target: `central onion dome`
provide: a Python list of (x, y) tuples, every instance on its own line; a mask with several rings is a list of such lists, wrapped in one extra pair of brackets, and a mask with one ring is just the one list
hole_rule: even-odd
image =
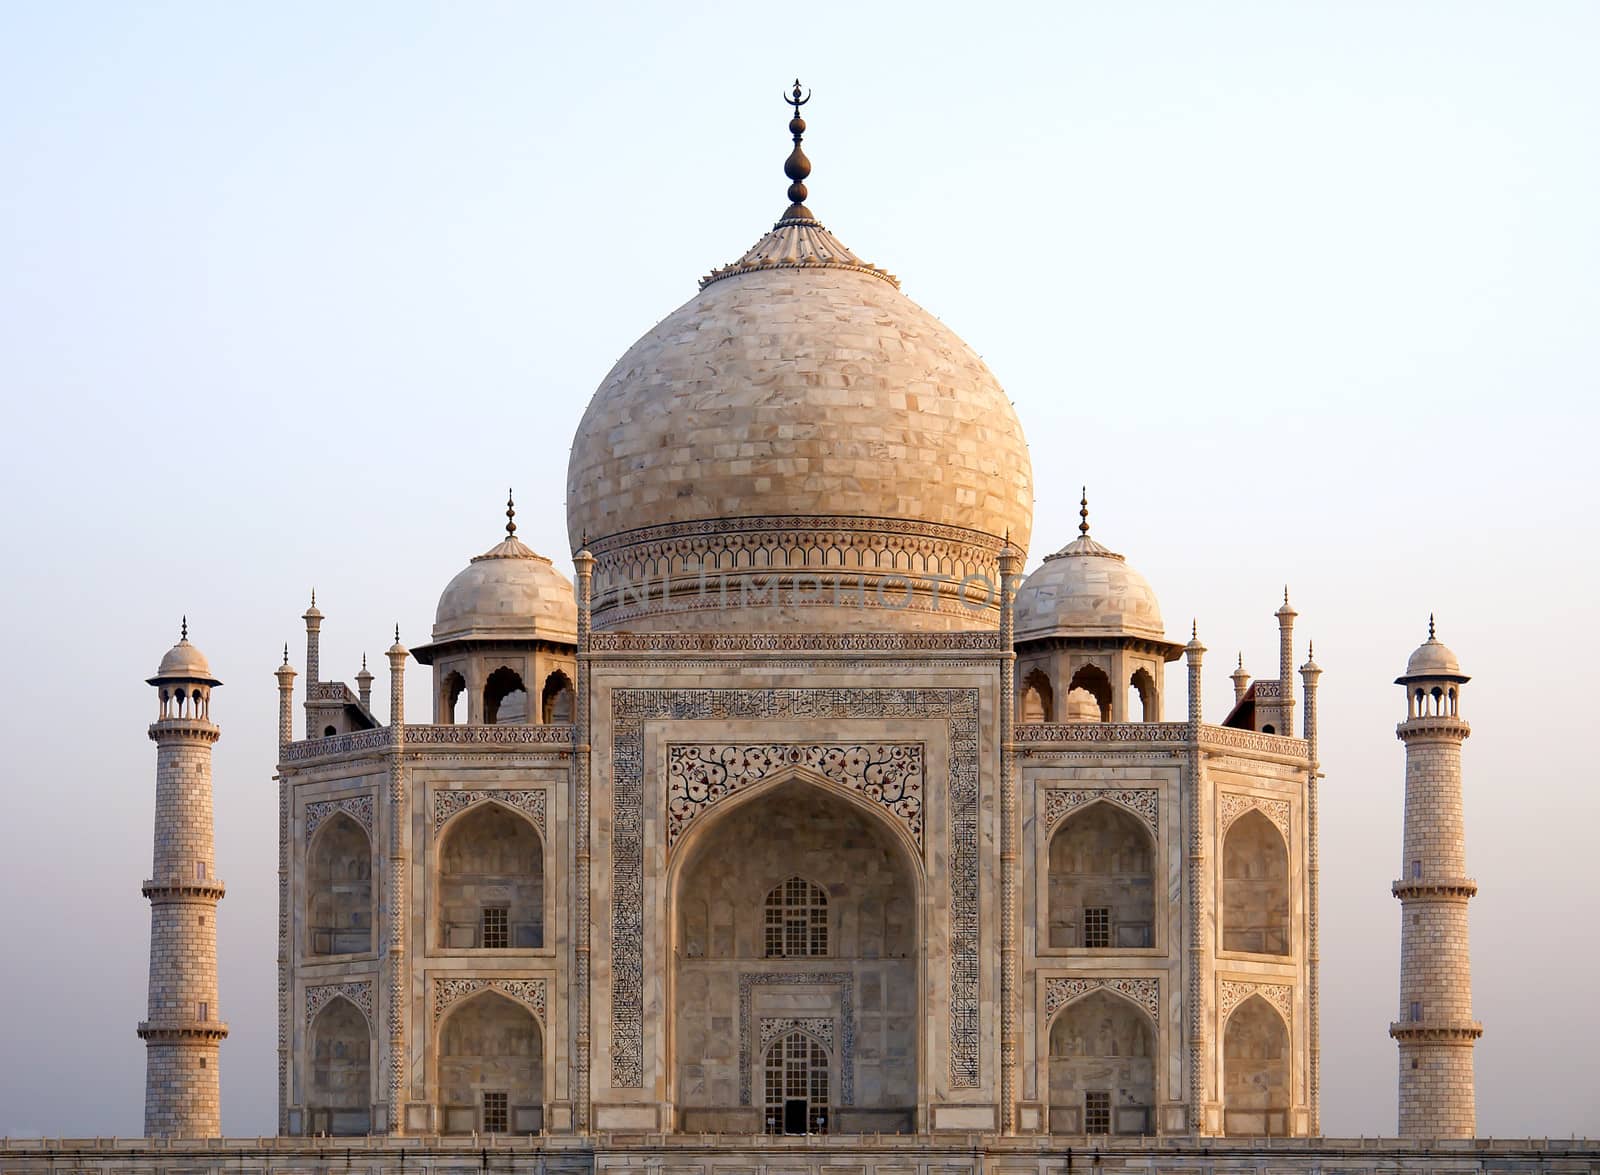
[(805, 206), (802, 97), (795, 87), (789, 206), (772, 230), (738, 260), (702, 279), (700, 292), (628, 349), (596, 391), (574, 439), (568, 470), (568, 530), (574, 548), (586, 545), (597, 559), (592, 621), (596, 629), (938, 629), (993, 629), (998, 622), (997, 556), (1007, 540), (1025, 550), (1032, 516), (1031, 467), (1021, 427), (1004, 391), (976, 354), (953, 332), (900, 292), (896, 278), (852, 253)]

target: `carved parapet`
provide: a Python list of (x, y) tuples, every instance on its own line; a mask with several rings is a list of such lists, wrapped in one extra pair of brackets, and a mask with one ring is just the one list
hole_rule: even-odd
[(172, 1043), (219, 1042), (229, 1035), (228, 1024), (220, 1021), (174, 1020), (170, 1021), (143, 1021), (138, 1024), (137, 1035), (147, 1041)]
[(153, 901), (220, 900), (225, 896), (225, 887), (223, 882), (213, 877), (201, 880), (168, 879), (164, 880), (146, 879), (141, 886), (142, 895)]
[(1398, 880), (1392, 883), (1391, 890), (1394, 896), (1402, 900), (1437, 898), (1452, 898), (1467, 899), (1475, 896), (1478, 890), (1475, 880), (1468, 878), (1436, 878), (1431, 880), (1409, 879)]
[(1424, 1043), (1472, 1045), (1483, 1033), (1482, 1022), (1438, 1022), (1416, 1021), (1412, 1022), (1392, 1022), (1389, 1027), (1389, 1036), (1402, 1043)]

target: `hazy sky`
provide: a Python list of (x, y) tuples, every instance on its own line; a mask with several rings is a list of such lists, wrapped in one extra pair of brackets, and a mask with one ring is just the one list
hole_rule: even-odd
[[(1208, 719), (1223, 718), (1236, 652), (1258, 674), (1276, 667), (1274, 611), (1286, 580), (1323, 669), (1324, 1128), (1331, 1134), (1393, 1133), (1397, 983), (1402, 691), (1392, 685), (1432, 611), (1474, 682), (1463, 692), (1469, 867), (1482, 886), (1472, 909), (1480, 1134), (1600, 1134), (1595, 841), (1600, 818), (1586, 647), (1594, 624), (1600, 209), (1600, 7), (1590, 3), (832, 4), (23, 4), (0, 5), (0, 520), (10, 655), (0, 851), (0, 1134), (140, 1132), (146, 957), (155, 698), (144, 684), (186, 613), (217, 674), (217, 865), (230, 890), (220, 912), (224, 1129), (241, 1135), (274, 1129), (275, 680), (283, 640), (303, 667), (302, 611), (313, 583), (325, 613), (324, 675), (348, 678), (392, 636), (422, 643), (443, 584), (499, 535), (505, 486), (517, 487), (522, 537), (567, 569), (562, 499), (568, 439), (593, 389), (623, 349), (765, 231), (784, 205), (785, 82), (807, 82), (812, 208), (855, 251), (888, 268), (983, 355), (1013, 397), (1030, 439), (1038, 489), (1033, 562), (1073, 537), (1078, 484), (1089, 483), (1096, 535), (1149, 576), (1175, 635), (1199, 617)], [(412, 667), (413, 720), (424, 720), (425, 669)]]

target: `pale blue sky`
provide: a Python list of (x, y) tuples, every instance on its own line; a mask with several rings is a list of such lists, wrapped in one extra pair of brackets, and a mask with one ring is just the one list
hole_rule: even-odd
[(138, 887), (148, 868), (153, 775), (149, 675), (185, 613), (216, 671), (218, 866), (230, 889), (221, 911), (224, 1129), (270, 1132), (274, 1116), (275, 834), (273, 669), (314, 584), (326, 613), (325, 673), (346, 677), (388, 645), (393, 622), (419, 644), (445, 581), (498, 535), (505, 486), (517, 487), (522, 537), (566, 567), (563, 497), (567, 442), (590, 393), (622, 350), (763, 232), (783, 206), (784, 84), (798, 72), (810, 87), (811, 207), (856, 251), (887, 268), (984, 355), (1014, 399), (1030, 438), (1038, 485), (1033, 561), (1073, 537), (1078, 484), (1090, 484), (1096, 534), (1152, 579), (1174, 634), (1196, 616), (1207, 645), (1206, 716), (1221, 720), (1236, 651), (1256, 673), (1276, 665), (1273, 611), (1287, 579), (1324, 674), (1324, 1124), (1329, 1133), (1393, 1132), (1397, 971), (1401, 692), (1391, 684), (1433, 611), (1466, 667), (1468, 863), (1483, 887), (1472, 914), (1482, 1134), (1600, 1134), (1593, 842), (1600, 815), (1585, 653), (1600, 585), (1594, 541), (1600, 246), (1598, 7), (1592, 4), (807, 4), (802, 5), (8, 4), (0, 8), (0, 383), (5, 410), (0, 604), (12, 621), (0, 857), (0, 1133), (138, 1133), (148, 913)]

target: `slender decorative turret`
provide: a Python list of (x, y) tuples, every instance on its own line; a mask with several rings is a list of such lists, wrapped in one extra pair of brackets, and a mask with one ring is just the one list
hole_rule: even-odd
[(1389, 1029), (1399, 1048), (1399, 1133), (1402, 1137), (1469, 1138), (1475, 1135), (1475, 1091), (1472, 1051), (1483, 1027), (1472, 1019), (1468, 918), (1468, 902), (1478, 889), (1465, 870), (1460, 748), (1471, 729), (1459, 716), (1460, 690), (1467, 681), (1454, 654), (1437, 640), (1431, 616), (1428, 640), (1412, 654), (1405, 673), (1395, 681), (1406, 689), (1407, 717), (1396, 730), (1406, 749), (1405, 824), (1401, 878), (1391, 888), (1402, 904), (1400, 1017)]
[(214, 870), (211, 750), (220, 733), (209, 717), (210, 692), (219, 684), (202, 653), (188, 642), (186, 620), (180, 641), (163, 657), (157, 674), (147, 681), (160, 692), (158, 719), (149, 726), (149, 737), (158, 745), (152, 874), (142, 887), (151, 904), (151, 938), (147, 1019), (137, 1026), (148, 1047), (144, 1129), (147, 1137), (220, 1137), (218, 1046), (228, 1033), (218, 1008), (215, 911), (225, 891)]

